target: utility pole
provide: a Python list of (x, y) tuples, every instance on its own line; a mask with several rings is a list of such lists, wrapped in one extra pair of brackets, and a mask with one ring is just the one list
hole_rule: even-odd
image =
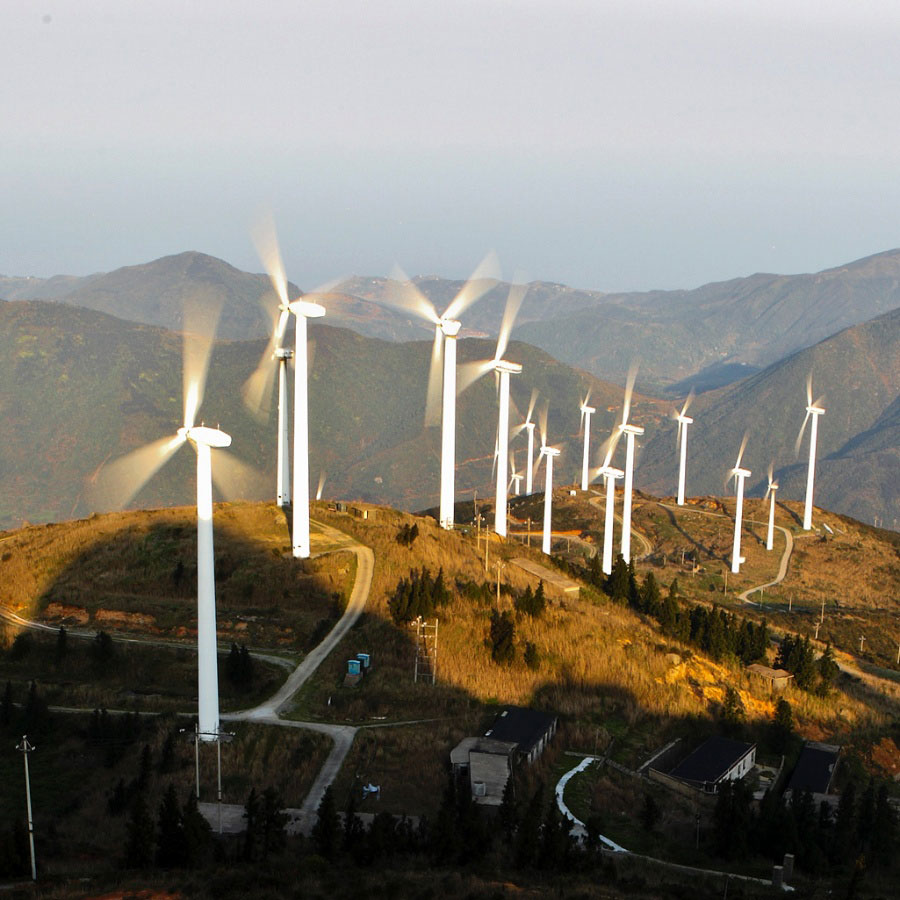
[(824, 623), (824, 620), (825, 600), (823, 598), (822, 602), (820, 618), (820, 622)]
[(818, 634), (822, 623), (820, 621), (815, 623), (815, 634), (814, 639), (818, 641)]
[(725, 578), (724, 585), (723, 596), (727, 596), (727, 588), (728, 574), (728, 570), (726, 567), (725, 572)]
[(195, 724), (195, 768), (196, 790), (196, 797), (199, 802), (200, 797), (200, 781), (199, 758), (199, 720)]
[(864, 653), (863, 652), (864, 644), (866, 640), (865, 636), (861, 634), (860, 641), (860, 654)]
[(29, 753), (37, 749), (27, 740), (27, 735), (23, 735), (22, 742), (15, 748), (23, 753), (26, 791), (27, 823), (30, 851), (31, 873), (32, 880), (36, 882), (36, 869), (34, 839), (34, 829), (32, 811), (30, 784), (30, 778), (28, 758)]
[(503, 562), (498, 561), (496, 564), (497, 574), (497, 580), (496, 597), (497, 609), (499, 613), (500, 607), (500, 578), (501, 572), (507, 565)]
[(527, 541), (527, 545), (530, 549), (531, 525), (532, 521), (529, 515), (528, 520)]

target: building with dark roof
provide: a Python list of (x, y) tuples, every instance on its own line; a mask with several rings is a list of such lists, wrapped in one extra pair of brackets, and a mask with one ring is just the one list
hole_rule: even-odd
[(502, 710), (484, 736), (497, 741), (516, 743), (517, 757), (526, 759), (530, 763), (535, 761), (555, 734), (558, 723), (557, 717), (533, 709), (510, 706)]
[(799, 757), (785, 792), (785, 797), (790, 798), (794, 791), (809, 791), (817, 802), (821, 802), (830, 792), (839, 759), (841, 747), (815, 742), (806, 742)]
[(743, 778), (755, 765), (756, 745), (719, 736), (713, 736), (698, 747), (668, 773), (670, 777), (708, 793), (717, 793), (719, 787), (723, 782)]

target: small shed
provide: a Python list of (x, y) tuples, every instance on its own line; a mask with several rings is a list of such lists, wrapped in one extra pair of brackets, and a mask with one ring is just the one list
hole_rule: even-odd
[(756, 663), (746, 667), (747, 673), (768, 685), (771, 690), (776, 691), (783, 690), (794, 676), (789, 672), (783, 669), (775, 669)]
[(755, 765), (756, 745), (720, 736), (713, 736), (698, 747), (670, 772), (668, 776), (706, 793), (717, 793), (720, 785), (726, 781), (742, 779)]
[(509, 777), (511, 773), (516, 745), (512, 742), (505, 742), (483, 737), (466, 737), (451, 752), (451, 762), (454, 771), (457, 775), (468, 774), (473, 801), (483, 805), (499, 806)]
[(816, 742), (805, 742), (785, 792), (785, 798), (790, 799), (795, 791), (809, 791), (817, 803), (821, 803), (830, 794), (842, 747)]

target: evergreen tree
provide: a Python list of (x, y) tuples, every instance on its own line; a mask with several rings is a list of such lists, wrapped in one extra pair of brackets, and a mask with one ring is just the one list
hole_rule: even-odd
[(490, 636), (491, 654), (493, 661), (502, 664), (511, 664), (515, 658), (515, 626), (512, 617), (508, 611), (501, 613), (492, 609), (490, 623)]
[(618, 553), (613, 564), (612, 571), (607, 579), (605, 591), (614, 602), (624, 604), (628, 603), (629, 591), (629, 569), (621, 554)]
[(111, 815), (116, 816), (123, 814), (128, 807), (129, 793), (123, 779), (119, 778), (112, 791), (108, 796), (107, 803), (108, 810)]
[(200, 867), (204, 865), (208, 858), (212, 840), (211, 836), (212, 832), (209, 823), (199, 810), (195, 791), (190, 791), (182, 811), (182, 819), (184, 839), (184, 854), (186, 864), (193, 867)]
[(649, 571), (646, 576), (640, 590), (639, 607), (641, 611), (657, 619), (661, 611), (662, 604), (658, 585), (652, 571)]
[(772, 729), (772, 744), (777, 753), (785, 753), (793, 733), (793, 721), (791, 704), (786, 699), (782, 698), (777, 701)]
[(226, 677), (231, 684), (237, 686), (240, 681), (240, 652), (237, 643), (232, 641), (229, 653), (225, 663), (225, 673)]
[(461, 837), (458, 827), (457, 794), (456, 780), (452, 772), (449, 772), (442, 798), (431, 834), (431, 855), (438, 864), (446, 864), (457, 858)]
[(357, 813), (356, 791), (351, 791), (344, 817), (343, 840), (343, 849), (347, 852), (351, 852), (355, 850), (363, 840), (365, 835), (365, 830), (362, 821)]
[(889, 801), (889, 795), (886, 785), (882, 783), (878, 790), (875, 806), (873, 822), (871, 844), (873, 857), (876, 863), (886, 866), (892, 861), (896, 849), (897, 831), (897, 816)]
[(823, 695), (827, 694), (833, 686), (836, 680), (840, 670), (835, 658), (833, 650), (829, 642), (822, 655), (816, 663), (819, 679), (818, 691)]
[(739, 694), (735, 688), (729, 686), (726, 687), (722, 709), (721, 718), (727, 732), (731, 734), (735, 734), (740, 730), (745, 718), (745, 710)]
[(548, 807), (541, 830), (540, 837), (539, 866), (544, 869), (557, 870), (564, 869), (569, 858), (571, 821), (561, 815), (556, 803), (552, 802)]
[(661, 815), (660, 808), (652, 793), (647, 793), (644, 798), (644, 802), (641, 813), (641, 823), (643, 828), (648, 832), (652, 833), (655, 829)]
[(506, 840), (510, 842), (518, 824), (518, 809), (516, 799), (515, 781), (511, 772), (505, 784), (500, 805), (498, 809), (498, 820)]
[(135, 783), (135, 789), (138, 791), (144, 791), (149, 785), (153, 770), (152, 753), (149, 746), (145, 744), (142, 749), (140, 760), (138, 774)]
[(334, 859), (340, 844), (341, 830), (339, 817), (336, 808), (332, 789), (329, 785), (323, 796), (318, 808), (317, 820), (313, 828), (311, 835), (318, 854), (329, 861)]
[(26, 733), (41, 733), (48, 723), (50, 715), (47, 705), (38, 690), (36, 683), (32, 681), (29, 686), (29, 690), (24, 709), (24, 722), (23, 726)]
[(856, 789), (854, 781), (849, 781), (840, 796), (832, 837), (831, 851), (830, 855), (833, 862), (837, 864), (843, 864), (854, 858), (856, 854)]
[(175, 738), (173, 733), (169, 732), (166, 737), (160, 752), (160, 756), (157, 768), (159, 773), (168, 773), (173, 771), (176, 766), (175, 743)]
[(516, 864), (522, 868), (534, 865), (540, 849), (541, 827), (541, 814), (543, 806), (543, 786), (539, 784), (528, 805), (520, 823), (516, 838)]
[(0, 703), (0, 728), (8, 729), (12, 726), (14, 714), (14, 706), (12, 696), (12, 691), (11, 682), (7, 680), (2, 699)]
[(523, 659), (527, 667), (532, 670), (537, 670), (540, 666), (540, 655), (536, 645), (532, 642), (526, 642)]
[[(288, 815), (283, 812), (283, 804), (282, 800), (273, 787), (269, 787), (263, 792), (261, 816), (261, 842), (263, 859), (267, 858), (270, 853), (283, 851), (286, 843), (285, 827), (289, 819)], [(327, 791), (331, 790), (330, 785)]]
[(58, 629), (55, 651), (55, 660), (58, 665), (66, 658), (68, 651), (68, 643), (67, 632), (64, 626), (60, 626), (59, 631)]
[(255, 787), (252, 787), (246, 801), (243, 817), (246, 821), (242, 857), (246, 861), (251, 862), (256, 859), (260, 840), (261, 820), (260, 802)]
[(751, 831), (751, 796), (749, 790), (741, 780), (724, 782), (720, 787), (713, 817), (715, 825), (714, 836), (716, 854), (726, 859), (741, 858), (745, 856)]
[(130, 816), (126, 826), (126, 836), (124, 852), (124, 864), (126, 868), (147, 868), (152, 864), (154, 855), (154, 825), (147, 808), (146, 802), (142, 794), (138, 794), (132, 804)]
[(869, 851), (875, 817), (876, 795), (874, 780), (870, 778), (867, 786), (860, 799), (858, 813), (856, 817), (856, 844), (864, 851)]
[(107, 671), (115, 656), (115, 649), (113, 639), (105, 631), (99, 630), (91, 643), (90, 653), (98, 673), (103, 674)]
[(175, 868), (183, 866), (187, 862), (186, 855), (185, 835), (182, 814), (178, 801), (174, 784), (170, 783), (163, 797), (159, 812), (156, 848), (156, 864), (162, 868)]

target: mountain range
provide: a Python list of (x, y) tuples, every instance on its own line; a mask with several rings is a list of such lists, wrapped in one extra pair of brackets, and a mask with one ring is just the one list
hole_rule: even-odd
[[(642, 357), (638, 386), (671, 396), (693, 384), (701, 392), (691, 409), (689, 493), (719, 493), (745, 429), (750, 435), (746, 459), (756, 494), (765, 489), (765, 469), (773, 462), (785, 498), (803, 496), (805, 445), (797, 461), (792, 447), (806, 407), (805, 379), (812, 372), (814, 394), (825, 393), (826, 414), (820, 424), (816, 503), (891, 527), (896, 508), (900, 446), (900, 251), (890, 251), (814, 275), (759, 275), (685, 291), (609, 294), (532, 282), (513, 333), (535, 344), (514, 342), (509, 354), (526, 365), (524, 375), (512, 378), (513, 420), (523, 415), (533, 386), (551, 401), (549, 439), (567, 447), (560, 477), (573, 478), (580, 465), (578, 404), (590, 385), (600, 413), (593, 422), (596, 448), (620, 410), (622, 390), (596, 375), (606, 375), (621, 384), (630, 361)], [(0, 454), (0, 526), (80, 515), (91, 509), (84, 484), (103, 462), (176, 427), (180, 419), (180, 329), (185, 300), (199, 300), (222, 308), (206, 404), (235, 437), (235, 449), (262, 471), (272, 471), (274, 421), (258, 422), (240, 403), (240, 387), (262, 354), (274, 299), (266, 276), (240, 271), (219, 259), (190, 252), (103, 274), (45, 279), (0, 277), (0, 323), (0, 408), (7, 426)], [(439, 452), (438, 429), (421, 427), (432, 326), (391, 305), (391, 283), (385, 278), (352, 277), (324, 294), (329, 324), (315, 323), (316, 362), (311, 375), (312, 479), (329, 472), (325, 495), (358, 497), (413, 509), (434, 504)], [(471, 388), (460, 401), (458, 492), (490, 490), (495, 403), (489, 378)], [(646, 428), (635, 484), (655, 492), (674, 493), (674, 426), (665, 418), (673, 400), (638, 398), (635, 414)], [(490, 358), (508, 287), (501, 283), (466, 312), (459, 359)], [(142, 505), (186, 501), (191, 497), (192, 467), (183, 460), (155, 478), (136, 500)], [(422, 276), (415, 283), (441, 310), (460, 288), (459, 281)], [(249, 496), (267, 496), (266, 480), (246, 489)]]

